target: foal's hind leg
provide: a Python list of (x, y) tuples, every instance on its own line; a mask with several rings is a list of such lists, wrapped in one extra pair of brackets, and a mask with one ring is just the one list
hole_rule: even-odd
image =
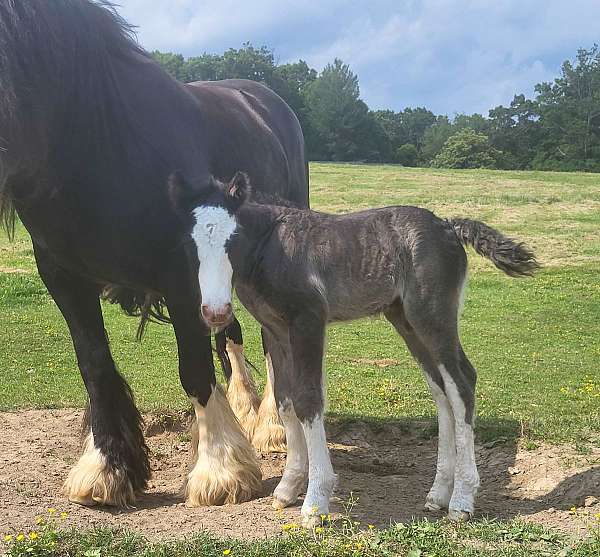
[(274, 378), (273, 359), (271, 341), (263, 329), (262, 333), (267, 372), (267, 376), (265, 389), (263, 397), (259, 407), (256, 423), (252, 438), (253, 447), (262, 452), (285, 452), (286, 448), (286, 433), (279, 415), (274, 390)]
[(70, 472), (64, 485), (64, 492), (72, 502), (87, 505), (103, 504), (107, 505), (128, 506), (134, 502), (136, 493), (144, 489), (150, 476), (148, 454), (141, 428), (141, 417), (134, 404), (132, 394), (127, 384), (117, 371), (111, 355), (102, 317), (97, 286), (59, 267), (45, 251), (34, 244), (34, 250), (39, 272), (50, 293), (56, 302), (68, 325), (76, 352), (79, 368), (88, 393), (90, 402), (86, 417), (86, 429), (82, 455)]
[(437, 406), (438, 426), (438, 449), (435, 479), (426, 499), (425, 508), (429, 510), (438, 510), (448, 507), (453, 492), (456, 457), (456, 450), (454, 430), (454, 415), (449, 401), (444, 391), (439, 385), (441, 376), (435, 366), (428, 351), (406, 320), (401, 304), (397, 304), (385, 313), (386, 317), (403, 337), (410, 351), (422, 368), (433, 398)]
[[(474, 415), (476, 372), (464, 354), (458, 340), (457, 325), (457, 301), (429, 300), (422, 302), (416, 296), (405, 299), (405, 322), (409, 327), (402, 333), (415, 357), (420, 361), (428, 375), (428, 382), (438, 387), (432, 389), (435, 398), (442, 400), (441, 393), (446, 395), (446, 406), (439, 404), (442, 408), (441, 421), (448, 422), (451, 414), (454, 419), (454, 442), (456, 452), (452, 495), (448, 504), (450, 519), (466, 519), (474, 512), (475, 498), (480, 483), (475, 461), (473, 425)], [(432, 490), (430, 507), (441, 506), (438, 502), (445, 502), (446, 493), (443, 487), (449, 483), (441, 475), (438, 490), (435, 481)], [(444, 451), (443, 437), (447, 438), (449, 447), (451, 437), (448, 425), (440, 428), (440, 454), (437, 460), (443, 459), (452, 460), (451, 449)], [(442, 463), (442, 469), (451, 467)]]

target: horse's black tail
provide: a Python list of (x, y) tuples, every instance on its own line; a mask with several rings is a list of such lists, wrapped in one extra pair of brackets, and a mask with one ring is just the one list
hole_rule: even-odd
[(478, 254), (490, 259), (494, 265), (508, 275), (514, 277), (532, 276), (540, 267), (533, 252), (523, 243), (512, 240), (493, 228), (481, 222), (462, 218), (448, 219), (462, 245), (471, 245)]

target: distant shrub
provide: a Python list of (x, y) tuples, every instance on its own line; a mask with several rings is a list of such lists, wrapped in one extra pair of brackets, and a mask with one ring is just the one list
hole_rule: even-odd
[(416, 146), (410, 143), (407, 143), (400, 146), (396, 151), (396, 161), (404, 166), (411, 167), (417, 166), (418, 156), (418, 152)]
[(490, 145), (489, 138), (484, 134), (476, 132), (472, 129), (466, 128), (452, 135), (444, 144), (441, 151), (432, 161), (432, 166), (440, 168), (454, 168), (461, 169), (484, 168), (497, 168), (498, 160), (503, 153)]

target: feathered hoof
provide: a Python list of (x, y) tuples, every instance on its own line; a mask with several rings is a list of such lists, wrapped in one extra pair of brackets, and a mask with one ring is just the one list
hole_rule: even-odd
[(193, 470), (189, 474), (185, 489), (186, 505), (190, 507), (208, 506), (228, 504), (237, 504), (251, 500), (262, 493), (262, 475), (258, 464), (254, 458), (250, 461), (230, 463), (226, 466), (212, 458), (206, 459), (200, 458)]
[(257, 451), (265, 453), (271, 452), (286, 453), (286, 442), (285, 429), (282, 424), (275, 408), (271, 408), (266, 411), (261, 404), (252, 437), (252, 444)]
[(104, 457), (93, 445), (93, 441), (90, 435), (84, 445), (84, 451), (78, 462), (71, 470), (63, 486), (63, 492), (71, 502), (85, 506), (106, 505), (127, 508), (135, 503), (135, 493), (131, 483), (126, 474), (123, 470), (113, 469), (108, 466)]
[(243, 503), (263, 493), (262, 476), (258, 459), (254, 450), (243, 432), (220, 387), (216, 385), (205, 408), (193, 401), (197, 418), (192, 426), (192, 445), (194, 453), (195, 463), (188, 476), (185, 488), (186, 504), (191, 507)]

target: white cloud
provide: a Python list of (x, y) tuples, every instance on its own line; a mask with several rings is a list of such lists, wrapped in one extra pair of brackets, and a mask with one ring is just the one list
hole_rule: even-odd
[(207, 51), (221, 52), (230, 47), (239, 47), (244, 40), (273, 47), (280, 61), (304, 59), (318, 69), (339, 56), (359, 75), (363, 98), (374, 108), (389, 107), (399, 109), (406, 105), (425, 105), (437, 112), (486, 112), (491, 107), (510, 102), (514, 93), (531, 93), (535, 83), (555, 77), (563, 60), (574, 56), (576, 48), (591, 46), (598, 38), (597, 23), (600, 18), (600, 3), (596, 0), (477, 0), (375, 0), (349, 3), (342, 0), (258, 0), (251, 2), (204, 0), (122, 0), (122, 14), (138, 26), (140, 42), (148, 48), (181, 52), (189, 56)]

